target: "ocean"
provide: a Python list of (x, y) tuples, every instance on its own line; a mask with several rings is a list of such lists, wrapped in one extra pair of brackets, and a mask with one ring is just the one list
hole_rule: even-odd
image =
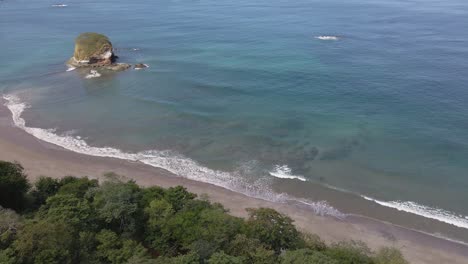
[[(12, 113), (16, 124), (36, 137), (74, 151), (91, 155), (128, 159), (163, 168), (184, 177), (217, 185), (255, 197), (280, 202), (292, 202), (306, 206), (318, 214), (342, 218), (351, 214), (374, 218), (419, 230), (468, 242), (468, 30), (468, 2), (460, 0), (361, 0), (229, 1), (223, 0), (161, 1), (47, 1), (1, 0), (0, 8), (0, 91)], [(149, 64), (149, 68), (115, 73), (104, 73), (98, 78), (86, 78), (89, 70), (67, 68), (65, 63), (73, 54), (74, 40), (81, 32), (100, 32), (110, 37), (120, 62)]]

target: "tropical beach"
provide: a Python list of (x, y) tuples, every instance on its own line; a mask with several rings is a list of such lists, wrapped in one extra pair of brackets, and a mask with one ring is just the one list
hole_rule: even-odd
[(412, 263), (465, 263), (468, 239), (467, 173), (468, 143), (466, 121), (468, 117), (466, 81), (468, 36), (462, 28), (467, 23), (468, 3), (456, 0), (439, 3), (419, 0), (408, 2), (384, 0), (374, 1), (360, 0), (347, 3), (297, 0), (290, 2), (168, 1), (114, 2), (74, 1), (29, 3), (22, 0), (0, 1), (0, 61), (9, 62), (0, 68), (0, 160), (20, 162), (33, 186), (42, 175), (58, 179), (68, 175), (103, 179), (104, 174), (113, 172), (146, 188), (155, 185), (165, 187), (181, 185), (197, 195), (207, 194), (211, 201), (223, 204), (233, 216), (249, 219), (246, 208), (272, 208), (292, 218), (299, 229), (307, 233), (316, 233), (328, 243), (361, 239), (374, 250), (387, 246), (397, 248)]
[(319, 235), (328, 243), (340, 241), (358, 240), (367, 243), (370, 247), (375, 249), (385, 246), (394, 247), (402, 251), (405, 257), (412, 263), (465, 263), (468, 256), (468, 246), (431, 235), (386, 223), (376, 220), (359, 217), (348, 217), (340, 219), (329, 216), (319, 216), (308, 208), (287, 204), (277, 203), (250, 197), (213, 185), (182, 178), (167, 171), (143, 164), (114, 158), (96, 157), (75, 153), (38, 139), (15, 126), (8, 108), (1, 106), (0, 111), (0, 160), (20, 162), (25, 168), (32, 181), (37, 179), (41, 176), (46, 176), (59, 178), (67, 175), (80, 176), (86, 176), (96, 179), (102, 179), (106, 173), (112, 172), (132, 180), (141, 185), (146, 186), (158, 185), (163, 187), (184, 186), (190, 191), (202, 195), (207, 195), (211, 201), (222, 203), (234, 216), (247, 217), (246, 208), (268, 207), (273, 208), (291, 217), (300, 230)]

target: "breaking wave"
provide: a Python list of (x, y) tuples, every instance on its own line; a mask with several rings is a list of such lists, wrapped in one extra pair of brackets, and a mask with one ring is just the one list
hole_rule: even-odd
[[(27, 127), (21, 115), (28, 106), (16, 96), (11, 94), (2, 96), (7, 101), (5, 104), (11, 112), (13, 121), (16, 126), (39, 139), (78, 153), (94, 156), (115, 158), (139, 162), (155, 167), (162, 168), (178, 176), (193, 180), (207, 183), (222, 187), (252, 197), (274, 202), (285, 203), (292, 203), (306, 208), (321, 216), (331, 216), (342, 220), (347, 215), (330, 206), (326, 201), (311, 201), (292, 197), (287, 194), (274, 192), (270, 187), (269, 179), (261, 178), (251, 181), (246, 181), (247, 174), (243, 168), (233, 172), (228, 172), (210, 169), (199, 164), (193, 160), (171, 151), (152, 150), (135, 153), (128, 153), (112, 147), (95, 147), (88, 145), (80, 136), (73, 136), (73, 133), (66, 133), (62, 135), (57, 135), (55, 129), (47, 129)], [(359, 195), (364, 199), (374, 202), (380, 205), (409, 213), (436, 220), (462, 228), (468, 229), (468, 216), (458, 215), (439, 208), (433, 208), (409, 201), (382, 201), (363, 195)], [(307, 181), (304, 177), (291, 174), (290, 168), (286, 165), (277, 165), (268, 173), (274, 177), (286, 179), (296, 179), (302, 181)]]
[(383, 206), (393, 208), (402, 211), (414, 214), (428, 218), (433, 219), (449, 224), (459, 227), (468, 229), (468, 216), (456, 215), (455, 214), (442, 209), (429, 207), (410, 201), (381, 201), (367, 196), (361, 195), (361, 197), (369, 201), (371, 201)]
[(321, 35), (323, 36), (317, 36), (314, 38), (321, 40), (339, 40), (339, 37), (335, 36)]
[(101, 76), (101, 74), (95, 70), (91, 70), (90, 73), (85, 76), (86, 79), (97, 78)]
[(312, 202), (304, 200), (295, 200), (299, 203), (306, 206), (306, 207), (310, 209), (317, 215), (324, 216), (331, 215), (341, 220), (345, 218), (346, 216), (347, 215), (339, 211), (333, 207), (329, 205), (326, 201), (322, 201)]
[[(25, 120), (21, 116), (24, 111), (29, 107), (16, 96), (11, 94), (2, 96), (7, 101), (5, 104), (11, 112), (13, 121), (16, 126), (37, 138), (52, 144), (60, 146), (68, 150), (79, 153), (93, 156), (114, 158), (138, 162), (155, 167), (162, 168), (178, 176), (193, 180), (207, 183), (222, 187), (252, 197), (274, 202), (300, 204), (305, 205), (315, 213), (322, 216), (330, 216), (339, 218), (343, 218), (345, 215), (329, 205), (324, 201), (315, 202), (313, 201), (299, 200), (284, 193), (277, 193), (271, 190), (269, 183), (269, 179), (261, 178), (251, 181), (246, 180), (245, 170), (242, 168), (233, 172), (226, 172), (218, 170), (213, 170), (206, 167), (202, 166), (193, 160), (171, 151), (163, 151), (153, 150), (134, 153), (130, 153), (111, 147), (94, 147), (89, 145), (81, 138), (68, 133), (61, 135), (56, 134), (54, 129), (46, 129), (30, 127), (26, 126)], [(280, 165), (279, 169), (287, 173), (289, 168)]]
[(306, 181), (305, 177), (293, 175), (291, 169), (286, 165), (275, 165), (273, 171), (269, 172), (270, 175), (278, 178), (289, 179), (297, 179), (302, 181)]

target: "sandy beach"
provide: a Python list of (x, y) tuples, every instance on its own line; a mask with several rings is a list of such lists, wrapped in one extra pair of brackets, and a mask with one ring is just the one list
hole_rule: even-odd
[(408, 260), (412, 263), (468, 263), (468, 247), (462, 244), (442, 239), (426, 234), (370, 219), (354, 216), (349, 216), (342, 220), (329, 217), (321, 217), (308, 210), (291, 205), (275, 203), (253, 198), (219, 187), (182, 178), (167, 171), (139, 163), (110, 158), (93, 157), (72, 152), (40, 140), (15, 127), (12, 121), (10, 112), (4, 105), (4, 101), (0, 99), (0, 160), (17, 161), (24, 166), (29, 177), (33, 180), (42, 175), (53, 177), (62, 177), (67, 175), (82, 176), (88, 176), (92, 178), (102, 178), (104, 173), (113, 172), (134, 180), (139, 184), (145, 186), (158, 185), (164, 187), (182, 185), (190, 191), (201, 195), (206, 193), (211, 201), (220, 203), (230, 210), (231, 214), (242, 217), (246, 216), (245, 208), (258, 207), (270, 207), (288, 215), (295, 220), (295, 224), (303, 231), (317, 234), (330, 243), (343, 240), (362, 240), (373, 249), (385, 246), (391, 246), (400, 249)]

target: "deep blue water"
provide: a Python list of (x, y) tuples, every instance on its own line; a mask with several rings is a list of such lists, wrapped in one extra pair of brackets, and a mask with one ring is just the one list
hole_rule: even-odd
[[(170, 150), (170, 155), (182, 155), (203, 167), (227, 172), (252, 184), (258, 179), (270, 179), (278, 170), (275, 166), (288, 165), (291, 174), (385, 201), (413, 201), (423, 205), (446, 210), (465, 219), (468, 227), (468, 119), (468, 2), (460, 0), (435, 1), (357, 0), (234, 1), (220, 0), (182, 1), (64, 1), (65, 8), (51, 7), (57, 1), (2, 0), (0, 4), (0, 91), (6, 94), (16, 94), (31, 107), (23, 114), (28, 126), (57, 129), (57, 133), (78, 136), (92, 146), (117, 148), (132, 153), (148, 150)], [(78, 70), (67, 72), (64, 63), (73, 54), (73, 40), (79, 33), (88, 31), (104, 33), (111, 39), (121, 61), (131, 63), (143, 62), (150, 65), (149, 69), (109, 74), (93, 79), (85, 79), (86, 72)], [(337, 36), (338, 40), (320, 40), (317, 36)]]

